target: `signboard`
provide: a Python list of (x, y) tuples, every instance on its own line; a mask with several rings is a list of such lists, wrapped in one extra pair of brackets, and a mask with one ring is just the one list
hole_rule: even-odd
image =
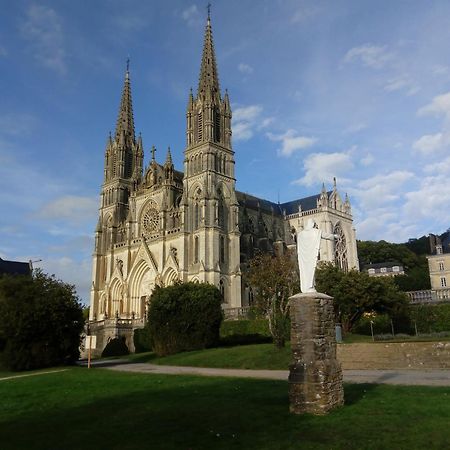
[(85, 338), (85, 349), (88, 350), (95, 349), (96, 347), (96, 336), (94, 335), (87, 335)]

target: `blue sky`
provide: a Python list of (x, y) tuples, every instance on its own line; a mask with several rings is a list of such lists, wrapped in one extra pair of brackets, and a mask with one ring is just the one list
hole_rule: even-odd
[[(228, 88), (233, 108), (233, 142), (238, 190), (282, 202), (319, 192), (323, 181), (329, 188), (335, 175), (340, 193), (350, 195), (358, 238), (399, 242), (431, 232), (440, 233), (450, 227), (450, 1), (383, 1), (219, 0), (212, 5), (212, 22), (221, 88)], [(0, 257), (7, 259), (43, 259), (35, 265), (76, 285), (82, 298), (88, 301), (93, 241), (103, 170), (103, 157), (107, 133), (115, 127), (127, 55), (131, 57), (131, 77), (136, 130), (142, 132), (146, 152), (155, 144), (160, 161), (170, 144), (176, 167), (181, 170), (185, 136), (185, 111), (189, 87), (197, 88), (207, 3), (182, 0), (10, 1), (0, 0)]]

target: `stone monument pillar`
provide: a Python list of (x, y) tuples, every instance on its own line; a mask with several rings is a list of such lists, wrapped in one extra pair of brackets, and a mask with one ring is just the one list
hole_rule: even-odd
[(289, 387), (290, 412), (297, 414), (308, 413), (317, 415), (325, 414), (334, 408), (343, 405), (344, 399), (342, 370), (339, 362), (336, 358), (335, 320), (333, 304), (333, 298), (327, 295), (315, 292), (294, 294), (290, 299), (291, 335), (291, 343), (293, 359), (290, 366)]

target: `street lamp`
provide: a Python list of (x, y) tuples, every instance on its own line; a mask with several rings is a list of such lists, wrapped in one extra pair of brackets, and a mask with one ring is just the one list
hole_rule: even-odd
[(41, 262), (43, 260), (41, 259), (36, 260), (32, 261), (30, 258), (29, 263), (30, 271), (32, 274), (33, 270), (33, 263)]

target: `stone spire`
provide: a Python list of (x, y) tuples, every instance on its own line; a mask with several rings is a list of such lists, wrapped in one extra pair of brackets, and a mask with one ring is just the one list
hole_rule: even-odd
[(220, 99), (220, 91), (218, 74), (214, 49), (210, 16), (208, 11), (208, 17), (205, 31), (203, 52), (200, 73), (197, 98), (204, 98), (210, 94), (213, 97)]
[(115, 134), (115, 139), (118, 143), (122, 139), (127, 144), (135, 143), (135, 134), (131, 92), (129, 66), (129, 59), (128, 59), (126, 68), (124, 84), (117, 122)]

